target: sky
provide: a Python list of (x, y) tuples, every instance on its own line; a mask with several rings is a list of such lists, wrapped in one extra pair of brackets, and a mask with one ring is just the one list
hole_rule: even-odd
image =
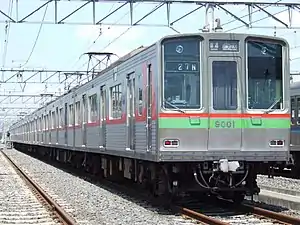
[[(105, 20), (102, 25), (87, 25), (53, 24), (54, 18), (54, 3), (50, 3), (27, 19), (30, 23), (15, 24), (10, 23), (7, 30), (6, 18), (0, 14), (0, 34), (1, 68), (30, 68), (54, 70), (87, 70), (87, 56), (81, 54), (90, 51), (98, 51), (112, 52), (121, 56), (140, 46), (146, 46), (150, 45), (165, 35), (171, 34), (197, 32), (204, 26), (205, 20), (204, 8), (190, 15), (174, 24), (175, 31), (167, 27), (133, 26), (121, 26), (117, 24), (129, 24), (130, 20), (129, 5), (124, 7)], [(215, 18), (220, 18), (224, 31), (231, 30), (231, 32), (273, 35), (286, 38), (291, 47), (291, 71), (300, 71), (300, 11), (293, 10), (292, 26), (299, 29), (276, 29), (256, 28), (248, 29), (222, 10), (215, 10)], [(65, 85), (49, 84), (26, 84), (25, 88), (19, 84), (0, 84), (0, 94), (6, 94), (10, 92), (28, 94), (51, 93), (60, 94), (63, 90)], [(19, 0), (18, 8), (15, 0), (0, 0), (0, 6), (1, 10), (15, 19), (21, 19), (46, 2), (45, 0)], [(89, 23), (93, 22), (92, 13), (92, 4), (91, 3), (64, 21), (70, 23)], [(167, 8), (165, 4), (148, 17), (144, 19), (141, 23), (154, 24), (167, 24)], [(59, 1), (57, 17), (61, 19), (87, 1)], [(122, 4), (115, 2), (96, 2), (96, 22)], [(198, 6), (194, 4), (171, 4), (170, 22)], [(134, 5), (133, 18), (135, 22), (153, 9), (158, 4), (138, 3)], [(283, 26), (271, 18), (263, 19), (268, 16), (262, 12), (253, 13), (253, 20), (262, 20), (252, 26)], [(268, 7), (268, 11), (287, 23), (289, 19), (288, 11), (280, 13), (284, 8)], [(238, 16), (243, 16), (247, 14), (247, 7), (243, 5), (225, 7)], [(32, 99), (25, 103), (20, 99), (15, 102), (15, 107), (34, 107)], [(9, 78), (13, 73), (0, 73), (0, 80)], [(9, 99), (1, 103), (2, 98), (0, 95), (0, 103), (3, 107), (12, 105)], [(49, 80), (55, 82), (59, 81), (57, 76)], [(284, 0), (280, 2), (297, 2), (297, 0), (286, 1)], [(42, 77), (38, 76), (31, 80), (38, 80)], [(22, 78), (29, 77), (29, 73)], [(299, 81), (300, 77), (293, 79)], [(44, 24), (41, 27), (42, 20)]]

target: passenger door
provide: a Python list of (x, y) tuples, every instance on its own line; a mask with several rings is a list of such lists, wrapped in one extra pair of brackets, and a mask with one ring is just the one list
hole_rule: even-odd
[(82, 97), (82, 147), (86, 147), (87, 143), (87, 97), (85, 93)]
[(242, 129), (241, 106), (240, 88), (242, 87), (241, 82), (241, 77), (242, 73), (241, 66), (241, 62), (240, 58), (210, 57), (209, 60), (209, 75), (211, 91), (209, 105), (209, 127), (208, 150), (213, 151), (240, 151), (242, 146)]
[(126, 90), (127, 95), (126, 106), (127, 106), (126, 113), (127, 116), (126, 117), (127, 135), (126, 150), (134, 150), (135, 148), (135, 73), (132, 73), (127, 75), (127, 92)]
[(100, 124), (100, 148), (105, 150), (106, 144), (106, 105), (107, 101), (106, 96), (106, 87), (104, 84), (100, 89)]

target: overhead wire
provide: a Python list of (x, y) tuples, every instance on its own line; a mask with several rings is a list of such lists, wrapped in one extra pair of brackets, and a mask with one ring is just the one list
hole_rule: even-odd
[[(130, 26), (118, 36), (108, 43), (105, 47), (100, 50), (100, 52), (104, 50), (106, 48), (112, 44), (128, 32), (134, 26)], [(109, 30), (111, 26), (118, 24), (118, 22), (119, 22), (130, 13), (130, 11), (129, 9), (126, 13), (117, 20), (110, 26), (108, 28)], [(94, 45), (101, 35), (102, 33), (96, 38), (88, 49), (88, 50)], [(88, 64), (89, 60), (88, 60), (80, 66), (77, 70), (79, 70), (83, 67)], [(74, 79), (70, 81), (69, 85), (73, 84), (76, 79), (78, 78), (74, 78)], [(134, 9), (141, 3), (139, 2), (132, 8)], [(78, 60), (73, 64), (75, 64), (80, 60), (82, 55), (81, 55)], [(113, 7), (110, 7), (112, 8), (108, 11), (111, 11)], [(87, 80), (87, 78), (85, 79), (83, 79), (83, 81)], [(72, 67), (74, 67), (73, 65)]]
[[(3, 69), (5, 67), (7, 54), (9, 41), (10, 30), (11, 25), (11, 21), (6, 21), (5, 30), (4, 46), (2, 58), (2, 65)], [(11, 18), (13, 7), (13, 0), (11, 0), (9, 3), (8, 10), (8, 14)], [(2, 80), (5, 81), (5, 73), (3, 70), (2, 75)], [(17, 84), (13, 85), (16, 86), (16, 85)], [(5, 90), (4, 88), (3, 90)]]
[[(101, 23), (100, 25), (100, 30), (99, 34), (95, 40), (91, 43), (87, 49), (88, 52), (91, 48), (97, 41), (101, 36), (103, 34), (101, 26)], [(126, 16), (130, 13), (130, 11), (129, 9), (126, 13), (117, 20), (110, 26), (106, 29), (110, 29), (111, 26), (115, 25)], [(73, 68), (80, 60), (82, 55), (80, 55), (76, 62), (70, 67)], [(116, 3), (114, 3), (110, 9), (106, 14), (108, 15), (112, 10)], [(84, 64), (79, 67), (79, 69), (85, 66), (88, 62), (85, 62)], [(139, 2), (138, 4), (140, 4)]]
[[(248, 13), (242, 16), (241, 16), (237, 18), (242, 19), (249, 16), (250, 15), (252, 15), (256, 13), (262, 11), (259, 9), (252, 11), (250, 14)], [(238, 21), (235, 19), (233, 19), (229, 21), (222, 24), (224, 26), (232, 23)], [(270, 7), (273, 5), (268, 5), (261, 8), (265, 9)], [(278, 3), (282, 1), (283, 0), (278, 0), (274, 2), (271, 3)], [(259, 2), (256, 3), (259, 4)], [(244, 10), (245, 9), (241, 10), (244, 11)]]
[(40, 35), (44, 22), (46, 15), (48, 7), (48, 5), (47, 3), (44, 13), (39, 29), (34, 43), (30, 53), (27, 59), (23, 65), (20, 67), (23, 67), (28, 63), (31, 58), (32, 55), (34, 51)]
[[(96, 42), (102, 34), (102, 29), (100, 24), (100, 31), (97, 37), (88, 48), (89, 51), (90, 49)], [(110, 14), (116, 3), (113, 3), (112, 7), (110, 9), (107, 13), (108, 14)]]
[[(118, 19), (111, 25), (106, 29), (110, 29), (112, 25), (113, 26), (116, 25), (125, 17), (130, 13), (130, 10), (128, 10), (125, 14)], [(98, 36), (92, 43), (88, 48), (89, 51), (90, 49), (97, 41), (103, 33), (101, 29), (101, 34), (98, 35)], [(82, 54), (74, 64), (72, 67), (72, 68), (80, 61)], [(87, 61), (81, 65), (78, 70), (83, 67), (89, 62)], [(140, 2), (136, 4), (135, 4), (133, 8), (134, 9), (139, 5), (142, 3)], [(109, 10), (108, 15), (112, 9), (113, 9), (113, 7)], [(124, 35), (127, 31), (123, 34), (121, 35)], [(132, 27), (131, 25), (130, 27)]]
[[(103, 51), (104, 50), (120, 38), (130, 30), (133, 26), (131, 26), (124, 31), (118, 36), (116, 37), (111, 41), (104, 47), (99, 51)], [(240, 18), (240, 19), (247, 16), (252, 15), (255, 13), (260, 11), (261, 10), (256, 10), (250, 13), (249, 15), (249, 13), (246, 15), (238, 18)], [(257, 22), (265, 19), (269, 17), (267, 17), (262, 19), (252, 22), (255, 23)], [(88, 61), (84, 63), (80, 68), (81, 68), (87, 64), (88, 62)], [(73, 79), (70, 83), (71, 85), (76, 79), (77, 78)], [(283, 0), (279, 0), (274, 3), (278, 3), (282, 1)], [(230, 21), (225, 24), (229, 24), (233, 21)], [(271, 6), (269, 5), (265, 7), (263, 8), (267, 8)], [(232, 28), (234, 29), (238, 29), (239, 27), (237, 28)], [(246, 8), (242, 9), (245, 10), (245, 9)], [(237, 20), (232, 20), (235, 21)]]
[[(130, 30), (134, 26), (131, 26), (124, 31), (118, 36), (116, 37), (111, 41), (104, 47), (99, 51), (102, 51), (108, 47), (115, 42)], [(252, 15), (260, 11), (262, 11), (258, 9), (258, 10), (253, 11), (249, 14), (239, 17), (239, 19), (241, 19), (247, 16)], [(93, 42), (89, 48), (89, 49), (94, 45), (101, 35), (101, 32)], [(266, 19), (270, 17), (268, 16), (267, 16), (260, 19), (254, 21), (251, 23), (256, 23), (258, 22)], [(222, 25), (227, 25), (233, 22), (236, 22), (236, 20), (233, 20), (228, 22)], [(230, 29), (231, 30), (229, 31), (234, 30), (245, 26), (243, 25), (238, 27)], [(81, 66), (79, 67), (81, 68), (87, 64), (89, 62), (87, 61)], [(274, 14), (274, 15), (278, 14), (287, 10), (283, 10), (281, 11)], [(274, 2), (272, 3), (278, 3), (282, 1), (283, 0), (279, 0)], [(265, 9), (271, 6), (272, 5), (267, 5), (269, 6), (262, 7)], [(72, 84), (76, 79), (76, 78), (72, 80), (70, 84)], [(123, 17), (127, 15), (129, 12), (123, 16)], [(79, 58), (76, 63), (81, 59)], [(117, 24), (119, 20), (115, 23), (116, 24)], [(139, 4), (141, 3), (138, 3), (135, 7)], [(246, 9), (244, 8), (242, 11), (243, 11)]]
[[(35, 40), (33, 46), (27, 59), (23, 65), (20, 65), (20, 68), (24, 67), (30, 60), (32, 55), (34, 52), (35, 48), (40, 36), (41, 32), (43, 26), (47, 11), (48, 7), (48, 4), (47, 4), (44, 12), (40, 26)], [(23, 88), (20, 82), (21, 89), (24, 89), (25, 85), (24, 86)], [(21, 73), (20, 75), (22, 75)]]
[[(6, 21), (5, 30), (4, 47), (2, 58), (2, 67), (5, 67), (7, 51), (8, 47), (9, 38), (10, 30), (10, 26), (11, 22), (10, 21)], [(9, 3), (8, 12), (10, 13), (8, 13), (10, 17), (11, 17), (13, 6), (13, 0), (11, 0)]]

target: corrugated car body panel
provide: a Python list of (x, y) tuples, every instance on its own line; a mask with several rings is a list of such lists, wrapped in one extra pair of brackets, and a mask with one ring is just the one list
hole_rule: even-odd
[(82, 130), (81, 128), (77, 128), (76, 130), (75, 128), (75, 147), (82, 147)]
[(107, 148), (108, 152), (111, 151), (117, 150), (121, 151), (125, 151), (126, 141), (126, 128), (125, 124), (107, 124)]
[(90, 148), (99, 148), (98, 142), (99, 138), (99, 126), (88, 126), (87, 129), (87, 147)]

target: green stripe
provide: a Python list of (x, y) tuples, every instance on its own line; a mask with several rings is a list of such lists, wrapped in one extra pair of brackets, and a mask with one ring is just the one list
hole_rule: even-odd
[(159, 127), (162, 128), (208, 128), (208, 119), (206, 118), (197, 119), (181, 118), (159, 118)]
[[(246, 118), (241, 119), (225, 118), (213, 118), (209, 120), (206, 118), (197, 119), (181, 118), (159, 118), (159, 128), (203, 128), (229, 129), (238, 128), (259, 128), (257, 129), (266, 128), (277, 128), (290, 129), (290, 120), (286, 118), (275, 118), (277, 119), (271, 118), (256, 119)], [(209, 121), (209, 126), (207, 125)]]

